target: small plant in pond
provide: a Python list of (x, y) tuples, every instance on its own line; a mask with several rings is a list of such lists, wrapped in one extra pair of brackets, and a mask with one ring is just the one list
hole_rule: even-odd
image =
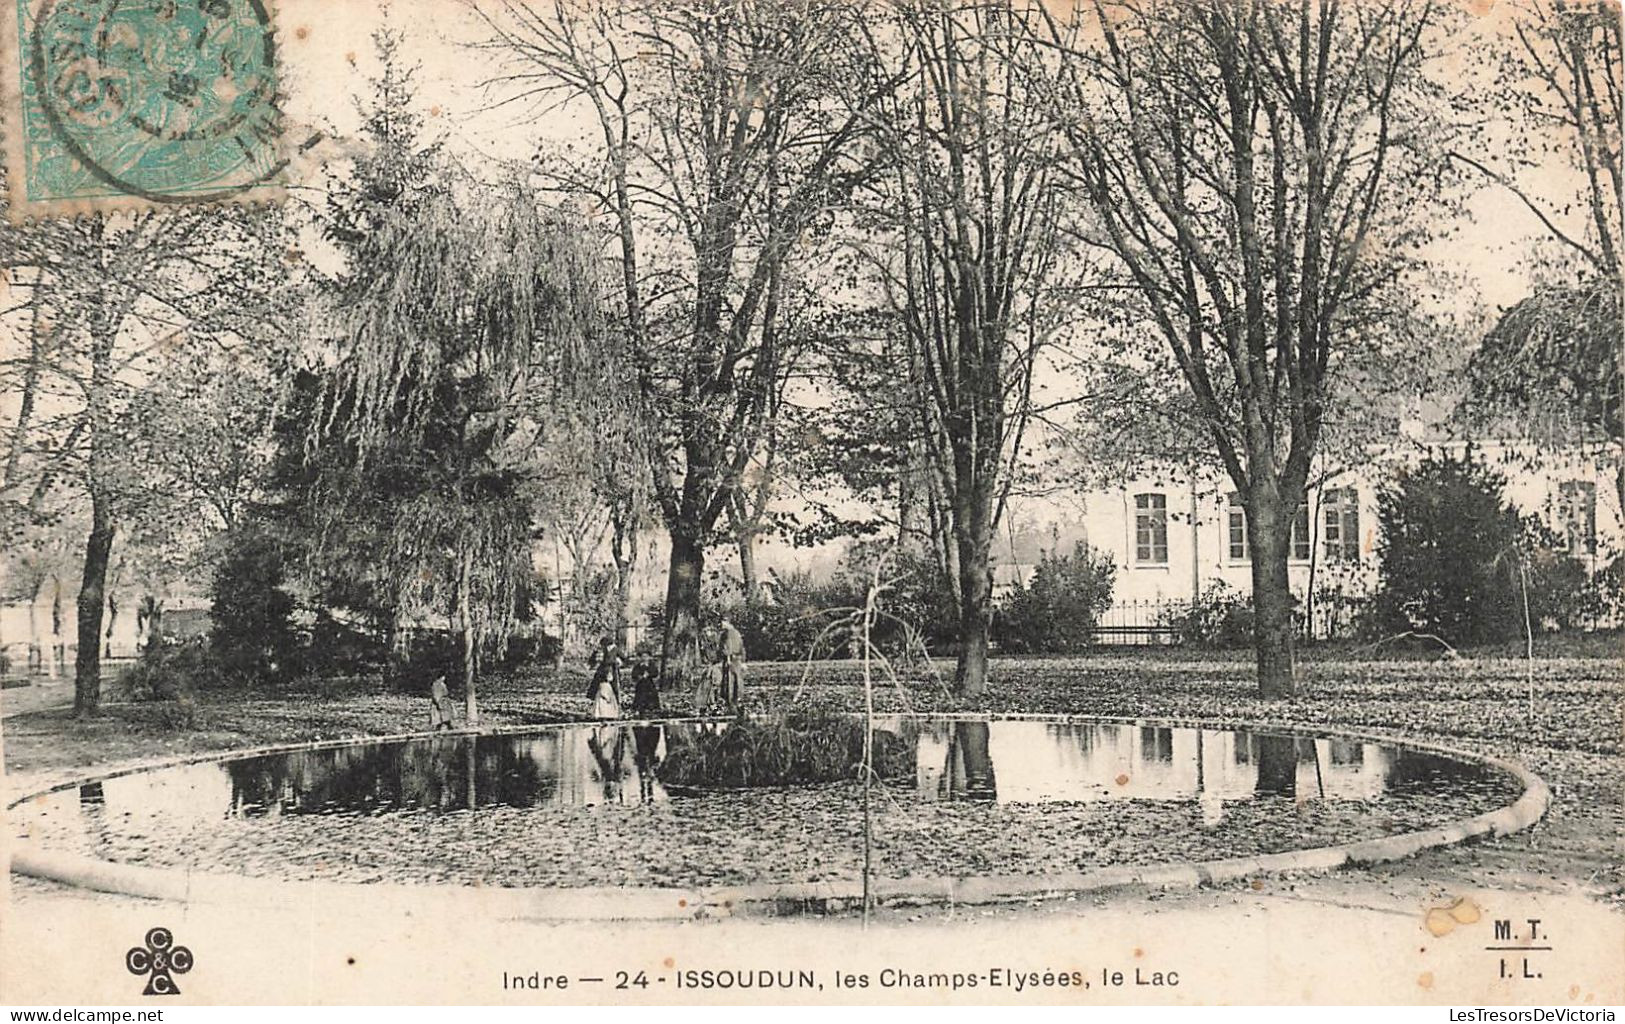
[[(865, 726), (862, 720), (823, 710), (797, 710), (766, 720), (739, 719), (719, 726), (696, 726), (679, 742), (673, 742), (679, 734), (675, 729), (668, 733), (668, 754), (659, 771), (665, 786), (703, 788), (744, 788), (818, 784), (861, 780)], [(897, 733), (877, 732), (874, 737), (874, 767), (880, 778), (905, 778), (915, 771), (915, 740)]]

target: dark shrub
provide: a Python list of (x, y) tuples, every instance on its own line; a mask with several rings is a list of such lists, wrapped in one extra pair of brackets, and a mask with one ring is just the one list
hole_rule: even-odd
[(138, 660), (119, 676), (119, 682), (131, 699), (140, 702), (156, 702), (188, 699), (196, 692), (220, 686), (237, 678), (222, 668), (209, 643), (203, 638), (195, 638), (184, 642), (159, 645), (147, 648)]
[(507, 644), (506, 652), (497, 667), (511, 669), (525, 664), (552, 665), (558, 662), (564, 652), (562, 639), (539, 629), (533, 631), (512, 637)]
[(1523, 634), (1525, 579), (1533, 627), (1567, 627), (1582, 617), (1589, 585), (1583, 567), (1556, 546), (1555, 539), (1532, 518), (1521, 515), (1504, 497), (1504, 478), (1466, 456), (1459, 460), (1434, 457), (1403, 473), (1379, 497), (1381, 576), (1377, 611), (1381, 627), (1392, 634), (1411, 630), (1434, 633), (1455, 645), (1494, 643)]
[(1192, 646), (1226, 649), (1247, 647), (1253, 643), (1254, 615), (1250, 596), (1241, 593), (1222, 580), (1213, 580), (1197, 599), (1166, 616), (1163, 623), (1171, 628), (1177, 641)]
[(415, 692), (426, 687), (428, 682), (438, 675), (444, 675), (449, 683), (454, 684), (462, 678), (462, 647), (460, 637), (448, 629), (412, 629), (405, 644), (406, 660), (399, 673), (387, 681), (395, 688)]
[(853, 600), (862, 600), (833, 580), (818, 581), (809, 570), (797, 569), (783, 574), (771, 573), (766, 595), (752, 604), (738, 603), (719, 608), (719, 614), (730, 618), (744, 638), (747, 658), (756, 661), (795, 661), (809, 657), (840, 658), (848, 656), (845, 633), (835, 629), (820, 643), (819, 636), (840, 617), (836, 609), (850, 607)]
[(959, 618), (955, 584), (931, 553), (899, 548), (888, 542), (871, 542), (853, 545), (836, 576), (836, 582), (849, 596), (846, 600), (852, 607), (862, 606), (873, 579), (873, 566), (879, 561), (881, 581), (887, 585), (877, 604), (878, 614), (870, 640), (889, 657), (916, 656), (923, 649), (933, 654), (945, 654), (958, 650)]
[[(1601, 609), (1599, 605), (1600, 593), (1584, 564), (1560, 548), (1555, 537), (1549, 537), (1545, 546), (1534, 547), (1526, 553), (1527, 562), (1524, 568), (1527, 579), (1531, 625), (1537, 632), (1544, 628), (1563, 631), (1581, 628), (1596, 621)], [(1514, 577), (1520, 588), (1524, 582)]]
[(286, 678), (295, 672), (301, 646), (291, 618), (295, 600), (284, 590), (285, 568), (282, 550), (269, 534), (252, 526), (234, 531), (212, 578), (209, 647), (221, 671), (249, 679), (272, 680)]
[[(808, 658), (839, 659), (860, 656), (859, 644), (849, 623), (854, 611), (864, 605), (875, 559), (884, 559), (881, 579), (888, 584), (877, 603), (878, 614), (871, 637), (877, 648), (889, 656), (919, 653), (922, 645), (934, 653), (953, 643), (957, 635), (957, 614), (950, 582), (929, 557), (895, 550), (891, 545), (856, 544), (833, 575), (821, 580), (805, 569), (770, 575), (767, 593), (753, 605), (738, 601), (718, 607), (717, 614), (727, 616), (741, 632), (749, 660), (797, 661)], [(658, 636), (660, 619), (654, 616), (651, 631)]]
[(1313, 639), (1346, 640), (1368, 637), (1371, 632), (1373, 598), (1369, 594), (1338, 585), (1331, 585), (1317, 588), (1314, 595), (1314, 616), (1317, 629)]
[(1625, 555), (1619, 555), (1612, 559), (1607, 566), (1591, 577), (1587, 590), (1586, 609), (1593, 622), (1602, 621), (1617, 623), (1625, 610)]
[(1026, 585), (1018, 585), (995, 614), (993, 638), (1003, 650), (1015, 653), (1076, 653), (1090, 647), (1099, 618), (1111, 604), (1116, 567), (1110, 556), (1078, 543), (1070, 555), (1044, 554)]
[(325, 609), (319, 609), (311, 629), (305, 659), (307, 670), (318, 676), (349, 676), (366, 675), (382, 671), (387, 662), (387, 647), (382, 638), (336, 618)]
[[(423, 690), (436, 675), (444, 675), (450, 686), (459, 686), (464, 673), (462, 636), (449, 629), (420, 627), (409, 630), (405, 646), (405, 661), (384, 676), (387, 687), (412, 694)], [(382, 640), (331, 619), (319, 620), (315, 633), (324, 639), (326, 653), (312, 652), (311, 661), (321, 660), (328, 668), (320, 674), (359, 675), (375, 673), (383, 667), (385, 648)], [(560, 648), (559, 640), (532, 625), (524, 632), (509, 639), (499, 657), (488, 648), (479, 664), (481, 674), (514, 670), (524, 664), (552, 664)]]

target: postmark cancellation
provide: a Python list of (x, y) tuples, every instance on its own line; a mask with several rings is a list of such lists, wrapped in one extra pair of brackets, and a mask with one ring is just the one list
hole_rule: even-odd
[(285, 168), (274, 17), (265, 0), (3, 0), (0, 71), (3, 75), (7, 184), (13, 217), (84, 213), (128, 208), (277, 198)]

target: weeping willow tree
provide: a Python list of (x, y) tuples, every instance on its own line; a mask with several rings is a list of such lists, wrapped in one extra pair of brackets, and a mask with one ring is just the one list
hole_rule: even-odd
[(1578, 445), (1601, 449), (1615, 465), (1616, 498), (1625, 509), (1625, 391), (1622, 387), (1621, 251), (1625, 246), (1625, 166), (1621, 162), (1622, 71), (1625, 67), (1625, 29), (1618, 3), (1595, 0), (1513, 0), (1505, 5), (1504, 43), (1488, 56), (1491, 87), (1470, 97), (1489, 106), (1489, 117), (1511, 118), (1510, 130), (1468, 135), (1452, 159), (1470, 168), (1538, 221), (1541, 229), (1528, 255), (1534, 285), (1529, 294), (1503, 313), (1471, 360), (1461, 413), (1470, 426), (1497, 433), (1509, 428), (1548, 453)]
[(398, 607), (416, 615), (442, 613), (459, 637), (468, 724), (478, 722), (475, 683), (483, 653), (504, 648), (527, 604), (532, 570), (530, 550), (540, 497), (536, 453), (548, 443), (558, 410), (579, 406), (606, 376), (601, 364), (609, 351), (597, 301), (594, 247), (572, 218), (546, 207), (521, 183), (484, 184), (448, 161), (440, 160), (413, 184), (374, 175), (367, 217), (352, 221), (349, 268), (327, 288), (325, 307), (332, 351), (311, 433), (311, 449), (343, 452), (325, 492), (335, 495), (355, 478), (370, 478), (385, 510), (374, 521), (376, 567)]

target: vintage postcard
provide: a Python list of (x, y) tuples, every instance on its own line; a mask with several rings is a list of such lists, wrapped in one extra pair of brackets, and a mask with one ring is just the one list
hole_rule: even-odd
[(5, 805), (0, 1001), (11, 1007), (363, 1004), (1345, 1004), (1563, 1007), (1551, 1020), (1608, 1020), (1625, 997), (1625, 590), (1625, 429), (1622, 425), (1621, 10), (1613, 0), (405, 0), (8, 0), (0, 9), (0, 735)]

